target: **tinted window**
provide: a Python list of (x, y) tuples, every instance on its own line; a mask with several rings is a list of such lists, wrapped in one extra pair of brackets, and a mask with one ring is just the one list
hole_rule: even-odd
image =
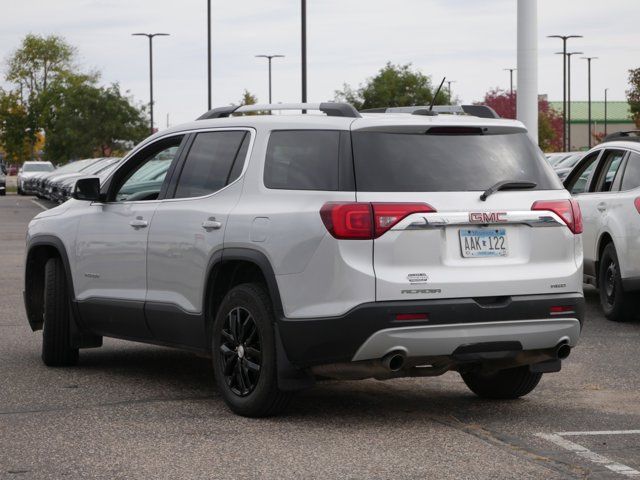
[(627, 165), (624, 172), (624, 176), (622, 182), (621, 190), (628, 190), (636, 188), (640, 186), (640, 155), (632, 152), (629, 156), (627, 161)]
[(571, 184), (567, 189), (574, 195), (586, 192), (588, 188), (588, 182), (591, 175), (597, 165), (597, 160), (599, 156), (600, 152), (594, 152), (586, 158), (584, 160), (577, 168), (576, 173), (572, 172), (573, 179)]
[(177, 198), (197, 197), (210, 194), (222, 188), (229, 183), (235, 160), (248, 133), (244, 131), (226, 131), (224, 132), (208, 132), (198, 134), (193, 142), (186, 159), (179, 179), (175, 196)]
[(617, 173), (625, 154), (625, 151), (607, 151), (606, 154), (603, 170), (601, 174), (597, 190), (599, 192), (608, 192), (612, 190), (612, 186)]
[(353, 132), (353, 144), (357, 189), (363, 191), (481, 191), (503, 180), (520, 180), (536, 182), (538, 189), (561, 189), (562, 185), (540, 152), (525, 133), (499, 134), (443, 134), (372, 132)]
[(178, 150), (182, 136), (169, 140), (175, 144), (169, 145), (146, 158), (126, 176), (125, 180), (117, 190), (116, 188), (115, 201), (133, 201), (152, 200), (157, 199), (163, 184), (168, 170)]
[(298, 131), (275, 131), (271, 133), (266, 156), (264, 175), (264, 183), (267, 188), (278, 189), (305, 190), (322, 190), (331, 191), (338, 190), (339, 166), (339, 147), (340, 133), (336, 131), (302, 130)]

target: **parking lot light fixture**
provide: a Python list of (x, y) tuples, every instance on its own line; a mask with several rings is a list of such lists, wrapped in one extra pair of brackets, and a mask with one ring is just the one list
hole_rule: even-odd
[(571, 151), (572, 148), (571, 143), (571, 57), (574, 55), (582, 55), (584, 52), (557, 52), (557, 54), (566, 56), (567, 64), (567, 130), (567, 151)]
[(165, 33), (133, 33), (132, 36), (146, 36), (149, 40), (149, 66), (150, 88), (150, 131), (152, 135), (154, 132), (154, 111), (153, 88), (153, 38), (157, 36), (168, 36), (171, 34)]
[(286, 56), (278, 54), (272, 55), (266, 55), (262, 54), (260, 55), (255, 55), (256, 58), (266, 58), (268, 61), (268, 94), (269, 104), (273, 103), (272, 102), (272, 58), (283, 58)]
[(563, 112), (563, 150), (567, 151), (567, 63), (566, 59), (567, 45), (567, 40), (574, 38), (583, 38), (583, 35), (550, 35), (546, 38), (557, 38), (562, 39), (563, 43)]
[(505, 68), (504, 71), (509, 71), (510, 73), (510, 95), (513, 96), (514, 90), (513, 75), (514, 71), (517, 71), (517, 68)]

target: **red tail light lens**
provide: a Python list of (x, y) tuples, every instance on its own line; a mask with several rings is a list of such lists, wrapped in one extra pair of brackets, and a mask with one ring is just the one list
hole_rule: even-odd
[(375, 239), (379, 237), (403, 219), (412, 214), (419, 213), (428, 213), (435, 212), (434, 208), (427, 204), (421, 203), (373, 203)]
[(639, 214), (640, 212), (640, 197), (639, 197), (635, 199), (634, 202), (635, 207)]
[(423, 203), (350, 203), (328, 202), (321, 208), (320, 213), (323, 223), (331, 235), (338, 239), (371, 239), (378, 238), (407, 216), (416, 213), (427, 213), (437, 211), (432, 207)]
[(550, 314), (553, 315), (566, 314), (571, 313), (575, 313), (575, 307), (573, 306), (551, 306), (550, 309)]
[(545, 210), (553, 212), (563, 220), (574, 234), (581, 234), (583, 231), (583, 224), (581, 212), (578, 202), (573, 199), (568, 200), (536, 201), (531, 208), (533, 210)]
[(327, 229), (332, 236), (338, 239), (372, 239), (372, 213), (371, 204), (367, 203), (346, 203), (328, 202), (320, 209), (320, 214), (324, 224)]

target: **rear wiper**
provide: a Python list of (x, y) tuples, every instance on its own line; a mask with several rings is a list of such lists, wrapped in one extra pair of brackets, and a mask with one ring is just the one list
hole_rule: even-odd
[(484, 191), (480, 198), (481, 201), (486, 201), (487, 198), (494, 193), (501, 190), (528, 189), (535, 188), (537, 185), (537, 183), (529, 181), (522, 181), (504, 180), (495, 184)]

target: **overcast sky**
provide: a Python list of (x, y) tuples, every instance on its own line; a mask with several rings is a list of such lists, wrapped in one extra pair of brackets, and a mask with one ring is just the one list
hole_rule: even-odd
[[(480, 100), (490, 87), (509, 87), (507, 67), (516, 67), (516, 0), (308, 0), (308, 101), (329, 101), (344, 82), (356, 87), (387, 62), (410, 63), (432, 77), (436, 84), (445, 75), (453, 81), (453, 93), (466, 102)], [(131, 32), (169, 32), (171, 36), (154, 39), (154, 78), (156, 123), (161, 129), (170, 124), (188, 121), (206, 111), (206, 0), (1, 0), (0, 57), (6, 71), (6, 59), (27, 33), (61, 35), (78, 48), (80, 66), (87, 70), (96, 69), (102, 72), (101, 83), (117, 82), (139, 102), (148, 102), (148, 43), (144, 37), (130, 37)], [(287, 58), (274, 60), (273, 79), (273, 102), (300, 101), (300, 0), (212, 0), (213, 50), (213, 106), (237, 103), (245, 88), (267, 103), (267, 60), (254, 58), (256, 54), (284, 54)], [(555, 53), (561, 50), (561, 40), (545, 38), (552, 34), (582, 34), (585, 38), (570, 41), (570, 49), (601, 58), (593, 63), (593, 100), (601, 100), (607, 86), (610, 100), (624, 100), (628, 68), (640, 67), (640, 0), (539, 0), (539, 90), (555, 101), (562, 96), (562, 61)], [(586, 62), (575, 55), (573, 63), (573, 100), (587, 99)]]

